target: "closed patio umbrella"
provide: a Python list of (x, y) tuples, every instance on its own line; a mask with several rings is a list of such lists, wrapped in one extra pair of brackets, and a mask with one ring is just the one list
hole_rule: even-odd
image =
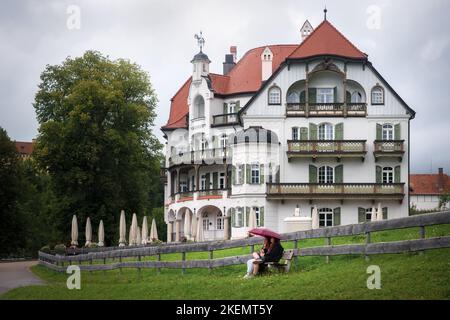
[(85, 247), (87, 247), (91, 244), (92, 238), (92, 228), (90, 219), (88, 216), (86, 223), (86, 227), (85, 232), (86, 240)]
[(141, 228), (139, 227), (137, 227), (136, 245), (140, 245), (142, 241), (141, 232)]
[(150, 233), (150, 237), (151, 241), (155, 241), (158, 240), (158, 235), (156, 222), (154, 218), (153, 217), (152, 222)]
[(257, 226), (256, 215), (256, 213), (253, 207), (249, 214), (249, 219), (248, 226), (250, 230), (256, 228)]
[(126, 226), (125, 213), (123, 209), (121, 212), (120, 219), (119, 234), (120, 232), (119, 245), (120, 246), (125, 246), (126, 244)]
[(104, 246), (104, 225), (102, 220), (100, 220), (98, 232), (98, 246), (100, 247)]
[(191, 231), (191, 235), (193, 239), (195, 239), (197, 234), (197, 230), (198, 220), (196, 216), (194, 215), (192, 215)]
[(378, 203), (377, 219), (377, 221), (382, 221), (383, 219), (383, 215), (382, 210), (381, 203)]
[(78, 228), (77, 219), (76, 215), (73, 215), (72, 221), (71, 232), (71, 246), (77, 246), (78, 244)]
[(131, 226), (130, 227), (130, 242), (129, 244), (130, 246), (138, 244), (137, 243), (137, 234), (138, 230), (137, 219), (136, 213), (133, 213)]
[(185, 211), (184, 222), (184, 235), (186, 238), (187, 239), (190, 234), (191, 227), (190, 225), (191, 219), (191, 215), (189, 210), (187, 210)]
[(314, 206), (312, 213), (312, 229), (318, 229), (319, 227), (319, 218), (317, 206)]
[(371, 216), (371, 220), (372, 222), (377, 220), (377, 212), (375, 206), (372, 207)]
[(203, 220), (201, 216), (199, 216), (197, 223), (197, 229), (196, 240), (197, 242), (201, 242), (204, 241), (203, 224)]
[(144, 216), (143, 219), (142, 226), (141, 243), (141, 244), (146, 245), (148, 241), (148, 229), (147, 216)]

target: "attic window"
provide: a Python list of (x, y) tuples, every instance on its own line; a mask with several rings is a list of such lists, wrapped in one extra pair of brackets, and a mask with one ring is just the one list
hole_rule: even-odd
[(275, 86), (274, 86), (270, 88), (268, 92), (268, 104), (271, 105), (281, 105), (281, 90), (279, 87)]
[(371, 95), (371, 101), (372, 105), (384, 105), (384, 90), (381, 86), (377, 85), (376, 86), (372, 88)]

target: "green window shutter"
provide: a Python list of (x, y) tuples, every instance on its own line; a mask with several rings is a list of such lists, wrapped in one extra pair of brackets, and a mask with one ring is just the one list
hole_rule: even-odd
[(333, 92), (334, 103), (338, 103), (337, 87), (334, 87)]
[(300, 92), (300, 103), (305, 103), (306, 101), (305, 92), (304, 90)]
[(339, 226), (341, 223), (341, 208), (338, 207), (333, 210), (333, 226)]
[(358, 210), (358, 223), (361, 223), (366, 222), (366, 212), (365, 208), (359, 207)]
[(382, 125), (380, 124), (376, 124), (376, 140), (382, 140)]
[(344, 138), (344, 125), (343, 123), (339, 123), (335, 125), (335, 140), (343, 140)]
[(251, 165), (247, 164), (245, 165), (246, 167), (246, 183), (249, 184), (251, 183)]
[(317, 167), (313, 165), (309, 165), (309, 183), (317, 183)]
[(250, 207), (245, 207), (245, 211), (246, 213), (245, 218), (246, 216), (245, 222), (245, 226), (248, 227), (249, 225), (249, 219), (250, 211)]
[(236, 185), (236, 168), (233, 164), (232, 167), (232, 175), (231, 173), (232, 177), (232, 184), (235, 185)]
[(205, 182), (205, 189), (208, 190), (210, 189), (210, 173), (206, 173), (205, 176), (206, 180), (205, 178), (206, 181)]
[(400, 183), (401, 181), (401, 168), (400, 166), (396, 166), (394, 169), (394, 183)]
[(236, 210), (233, 212), (232, 210), (231, 215), (231, 223), (232, 227), (236, 227), (236, 219), (235, 217), (237, 213), (237, 210)]
[(311, 103), (316, 103), (317, 89), (315, 88), (309, 88), (308, 91), (308, 102)]
[(351, 93), (348, 91), (346, 91), (346, 102), (349, 103), (351, 102)]
[(259, 171), (260, 177), (260, 184), (264, 184), (264, 164), (260, 164), (260, 173)]
[(388, 218), (388, 209), (389, 208), (386, 207), (382, 208), (382, 212), (383, 220), (387, 220)]
[(299, 139), (303, 141), (308, 140), (308, 128), (306, 127), (301, 127), (300, 130), (300, 135)]
[(238, 221), (239, 220), (240, 221), (238, 225), (236, 222), (236, 227), (242, 227), (243, 225), (243, 211), (244, 207), (238, 207), (237, 209), (239, 217)]
[(227, 114), (228, 112), (228, 104), (227, 103), (223, 103), (223, 114)]
[(235, 104), (235, 113), (237, 113), (240, 109), (240, 101), (236, 101)]
[(213, 175), (213, 189), (217, 189), (218, 187), (218, 172), (214, 172)]
[(343, 165), (339, 165), (335, 167), (335, 183), (343, 183)]
[(400, 124), (395, 124), (394, 127), (394, 139), (396, 140), (400, 140), (401, 138), (401, 132), (400, 128), (401, 130)]
[(264, 227), (264, 207), (260, 207), (259, 213), (260, 217), (259, 218), (259, 223), (260, 221), (259, 227)]
[(382, 167), (380, 166), (376, 166), (376, 183), (382, 183)]
[(312, 123), (310, 123), (309, 126), (309, 136), (310, 134), (309, 139), (312, 140), (317, 140), (317, 125)]

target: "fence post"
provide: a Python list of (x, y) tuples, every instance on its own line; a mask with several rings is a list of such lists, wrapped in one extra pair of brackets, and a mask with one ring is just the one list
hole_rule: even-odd
[[(89, 261), (89, 264), (92, 265), (93, 263), (93, 261), (92, 256)], [(90, 273), (92, 273), (92, 270), (90, 270)]]
[[(186, 252), (182, 252), (182, 260), (183, 262), (186, 261)], [(182, 274), (185, 274), (185, 267), (183, 266), (182, 270)]]
[[(123, 262), (122, 261), (122, 257), (120, 253), (119, 258), (119, 263)], [(122, 267), (119, 268), (119, 273), (122, 274)]]
[[(103, 265), (106, 265), (106, 258), (103, 258)], [(106, 270), (103, 270), (103, 274), (106, 275)]]
[[(332, 245), (331, 244), (331, 237), (327, 237), (325, 240), (325, 244), (328, 246)], [(326, 263), (329, 263), (329, 257), (327, 254), (326, 259)]]
[[(138, 267), (138, 279), (141, 279), (141, 269), (142, 268)], [(141, 255), (138, 255), (138, 260), (140, 263), (141, 259)]]
[[(294, 262), (295, 270), (299, 269), (298, 268), (298, 257), (297, 254), (294, 258)], [(294, 249), (298, 249), (298, 240), (294, 240)]]
[(211, 261), (211, 263), (209, 267), (209, 270), (211, 273), (212, 269), (212, 264), (213, 254), (213, 250), (210, 250), (209, 253), (209, 258)]
[[(157, 261), (161, 261), (161, 253), (158, 253), (157, 256)], [(160, 274), (161, 269), (159, 268), (157, 268), (157, 274)]]
[(250, 245), (250, 253), (253, 254), (254, 250), (254, 245)]
[[(425, 230), (425, 226), (420, 226), (419, 229), (420, 238), (423, 239), (425, 239), (426, 235)], [(419, 251), (419, 255), (423, 255), (424, 253), (424, 251)]]
[[(371, 241), (371, 234), (370, 232), (366, 232), (366, 247)], [(365, 257), (365, 261), (369, 261), (370, 259), (368, 255), (366, 253)]]

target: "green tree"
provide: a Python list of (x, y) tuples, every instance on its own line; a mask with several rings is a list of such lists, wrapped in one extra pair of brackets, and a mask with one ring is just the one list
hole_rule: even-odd
[[(104, 220), (107, 243), (118, 242), (118, 221), (121, 208), (125, 210), (129, 220), (134, 211), (141, 217), (154, 207), (161, 206), (156, 202), (163, 188), (157, 183), (161, 145), (152, 132), (157, 99), (147, 74), (137, 65), (121, 59), (113, 61), (96, 51), (87, 51), (82, 57), (74, 58), (69, 57), (60, 65), (48, 65), (41, 75), (41, 80), (34, 104), (40, 128), (34, 155), (41, 168), (47, 171), (51, 177), (57, 202), (55, 209), (56, 224), (65, 240), (69, 240), (71, 215), (77, 214), (79, 226), (82, 231), (86, 218), (90, 216), (95, 231), (100, 219)], [(80, 232), (81, 239), (84, 232)]]

